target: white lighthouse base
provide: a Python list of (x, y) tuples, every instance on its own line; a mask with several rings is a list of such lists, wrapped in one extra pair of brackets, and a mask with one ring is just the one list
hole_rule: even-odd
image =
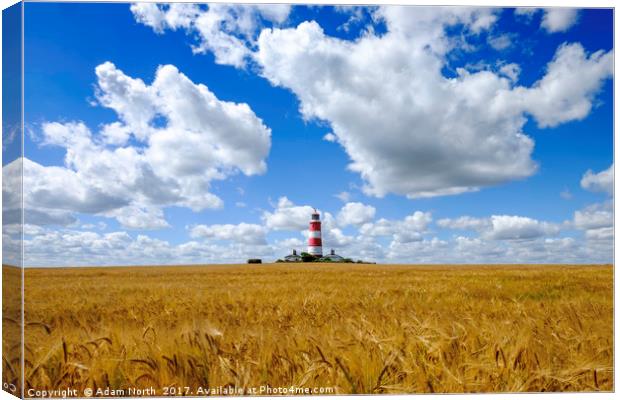
[(317, 257), (321, 257), (322, 255), (322, 247), (320, 246), (309, 246), (308, 249), (308, 253), (312, 255)]

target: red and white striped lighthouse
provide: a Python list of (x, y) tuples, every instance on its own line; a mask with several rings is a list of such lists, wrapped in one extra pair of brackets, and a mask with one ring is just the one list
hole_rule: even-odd
[(311, 216), (311, 219), (309, 225), (308, 250), (308, 253), (316, 257), (322, 257), (322, 250), (321, 227), (321, 223), (319, 214), (315, 209)]

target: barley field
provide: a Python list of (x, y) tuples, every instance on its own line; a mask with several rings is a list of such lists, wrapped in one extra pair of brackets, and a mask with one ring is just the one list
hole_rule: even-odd
[[(93, 389), (95, 397), (115, 394), (101, 390), (143, 390), (142, 395), (182, 394), (201, 395), (212, 389), (257, 395), (256, 388), (306, 388), (339, 394), (592, 391), (613, 391), (613, 266), (528, 265), (492, 266), (341, 265), (335, 264), (267, 264), (124, 268), (27, 269), (25, 284), (25, 395), (58, 389)], [(17, 382), (15, 362), (4, 358), (3, 382)], [(16, 303), (4, 302), (4, 325), (19, 325), (14, 319)]]

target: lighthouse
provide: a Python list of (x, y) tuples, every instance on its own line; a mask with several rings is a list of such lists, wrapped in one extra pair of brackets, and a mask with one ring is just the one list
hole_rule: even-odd
[(321, 227), (321, 223), (319, 214), (315, 209), (311, 216), (311, 219), (309, 223), (308, 251), (308, 253), (316, 257), (322, 257), (322, 250)]

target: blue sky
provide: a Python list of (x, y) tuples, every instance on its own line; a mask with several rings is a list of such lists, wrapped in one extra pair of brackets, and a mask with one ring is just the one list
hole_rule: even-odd
[(20, 60), (21, 48), (20, 34), (21, 30), (21, 9), (18, 7), (12, 7), (3, 12), (3, 50), (4, 54), (2, 67), (3, 71), (3, 102), (4, 106), (2, 110), (3, 130), (3, 163), (6, 164), (13, 161), (18, 158), (21, 152), (21, 142), (16, 140), (21, 122), (21, 90), (19, 77), (21, 73), (21, 63), (14, 60)]
[[(154, 264), (216, 262), (242, 262), (251, 255), (273, 260), (305, 246), (304, 227), (309, 206), (318, 208), (325, 218), (324, 244), (346, 256), (384, 262), (611, 262), (613, 251), (611, 196), (613, 183), (612, 10), (549, 10), (404, 8), (271, 7), (267, 8), (109, 4), (25, 3), (25, 159), (25, 179), (33, 182), (26, 190), (26, 265)], [(203, 84), (217, 106), (193, 120), (186, 103), (171, 101), (173, 96), (195, 96)], [(239, 132), (241, 141), (192, 150), (217, 137), (225, 143), (232, 132)], [(163, 143), (181, 143), (193, 134), (196, 146), (155, 148), (155, 137)], [(245, 164), (227, 154), (241, 142)], [(214, 154), (215, 161), (205, 161), (204, 170), (212, 167), (219, 178), (207, 177), (200, 162)], [(105, 126), (120, 127), (114, 140), (104, 134)], [(151, 179), (140, 185), (130, 179), (133, 175)], [(208, 27), (206, 15), (217, 23)], [(145, 123), (140, 116), (153, 112)]]

